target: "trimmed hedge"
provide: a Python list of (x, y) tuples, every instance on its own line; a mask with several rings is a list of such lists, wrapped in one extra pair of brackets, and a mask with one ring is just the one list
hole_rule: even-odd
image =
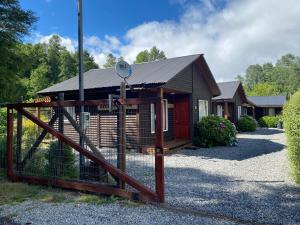
[(237, 130), (242, 131), (251, 131), (251, 132), (256, 130), (257, 126), (256, 120), (251, 117), (247, 115), (242, 115), (239, 120), (237, 126)]
[(232, 146), (236, 144), (236, 136), (237, 132), (235, 127), (233, 123), (226, 119), (222, 118), (218, 116), (206, 116), (208, 117), (203, 117), (201, 121), (196, 125), (195, 130), (195, 135), (193, 140), (193, 144), (196, 146), (201, 147), (224, 146)]
[(287, 136), (288, 146), (288, 156), (290, 163), (291, 173), (295, 181), (295, 182), (300, 184), (300, 90), (293, 95), (288, 103), (284, 107), (283, 114), (283, 118), (285, 130)]
[(277, 128), (278, 120), (279, 122), (280, 118), (279, 116), (265, 116), (261, 117), (258, 121), (258, 122), (261, 127), (276, 128)]

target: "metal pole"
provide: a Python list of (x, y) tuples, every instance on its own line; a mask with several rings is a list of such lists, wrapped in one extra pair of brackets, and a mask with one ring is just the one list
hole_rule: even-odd
[[(84, 87), (83, 70), (84, 72), (83, 65), (83, 39), (82, 20), (82, 0), (77, 0), (78, 8), (78, 39), (79, 59), (79, 99), (82, 101), (84, 101)], [(83, 104), (80, 108), (80, 126), (81, 130), (84, 130), (84, 121), (83, 114), (84, 110), (84, 106)], [(84, 177), (83, 176), (84, 156), (83, 157), (80, 153), (80, 178)], [(80, 143), (81, 147), (84, 147), (84, 138), (81, 134), (80, 136)]]

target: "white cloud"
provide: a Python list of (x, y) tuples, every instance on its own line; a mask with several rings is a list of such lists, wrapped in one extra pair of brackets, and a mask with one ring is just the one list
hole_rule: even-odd
[[(232, 80), (236, 75), (244, 72), (248, 65), (270, 61), (274, 62), (280, 56), (288, 52), (295, 54), (300, 55), (300, 16), (300, 1), (296, 0), (246, 0), (240, 1), (234, 0), (226, 3), (223, 9), (217, 9), (216, 0), (193, 1), (183, 0), (170, 0), (174, 3), (182, 5), (184, 12), (177, 22), (173, 21), (151, 21), (132, 28), (122, 37), (118, 38), (113, 36), (107, 35), (102, 39), (95, 36), (85, 37), (84, 42), (84, 47), (90, 51), (99, 65), (103, 65), (105, 61), (105, 55), (111, 52), (117, 56), (121, 55), (125, 57), (129, 62), (133, 62), (137, 53), (146, 48), (151, 48), (154, 44), (160, 49), (165, 51), (167, 58), (191, 54), (204, 53), (208, 63), (213, 73), (218, 81)], [(77, 41), (64, 37), (64, 45), (69, 49), (75, 51)]]
[[(60, 36), (61, 40), (61, 45), (66, 47), (67, 50), (72, 52), (76, 52), (75, 51), (77, 47), (77, 41), (68, 37), (66, 37)], [(33, 42), (38, 43), (49, 43), (50, 38), (55, 34), (46, 35), (44, 36), (38, 33), (37, 33), (33, 39)]]

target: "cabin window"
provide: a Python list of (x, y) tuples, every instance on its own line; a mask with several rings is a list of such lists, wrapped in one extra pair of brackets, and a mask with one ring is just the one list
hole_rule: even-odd
[(223, 117), (223, 109), (222, 105), (217, 105), (217, 114), (219, 117)]
[(208, 101), (206, 100), (198, 100), (199, 117), (199, 121), (201, 121), (202, 118), (206, 116), (208, 116)]
[[(163, 99), (163, 113), (162, 117), (163, 127), (163, 131), (168, 131), (168, 101), (167, 99)], [(155, 133), (155, 122), (156, 118), (155, 109), (155, 105), (153, 104), (150, 105), (151, 128), (151, 133)]]
[(239, 120), (242, 112), (242, 107), (240, 106), (238, 106), (238, 118)]
[(269, 108), (268, 111), (269, 111), (268, 114), (270, 116), (275, 116), (275, 108)]
[[(74, 120), (76, 118), (75, 107), (64, 107), (64, 108), (70, 115)], [(64, 121), (67, 122), (68, 122), (70, 121), (66, 118), (68, 117), (64, 117)]]

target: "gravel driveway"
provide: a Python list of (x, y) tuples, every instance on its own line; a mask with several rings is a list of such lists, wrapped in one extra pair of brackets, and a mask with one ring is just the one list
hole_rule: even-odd
[(219, 213), (230, 216), (259, 222), (269, 224), (300, 224), (300, 187), (293, 184), (289, 177), (289, 172), (285, 146), (285, 136), (281, 130), (273, 129), (259, 129), (254, 133), (244, 133), (238, 135), (239, 141), (238, 147), (227, 148), (225, 147), (218, 147), (210, 149), (186, 150), (181, 151), (177, 154), (165, 157), (166, 192), (167, 200), (171, 205), (198, 210), (206, 210)]
[(230, 148), (220, 147), (208, 149), (188, 150), (183, 150), (175, 154), (166, 156), (165, 161), (166, 203), (175, 208), (182, 208), (186, 210), (176, 210), (147, 205), (141, 205), (137, 207), (122, 204), (122, 202), (98, 206), (94, 205), (68, 203), (54, 204), (25, 202), (16, 206), (4, 206), (0, 208), (0, 215), (4, 216), (13, 215), (13, 221), (24, 223), (31, 222), (31, 224), (135, 224), (244, 224), (250, 221), (250, 224), (300, 224), (300, 187), (293, 184), (289, 177), (285, 146), (285, 136), (281, 130), (273, 129), (260, 129), (253, 133), (238, 134), (239, 146)]

